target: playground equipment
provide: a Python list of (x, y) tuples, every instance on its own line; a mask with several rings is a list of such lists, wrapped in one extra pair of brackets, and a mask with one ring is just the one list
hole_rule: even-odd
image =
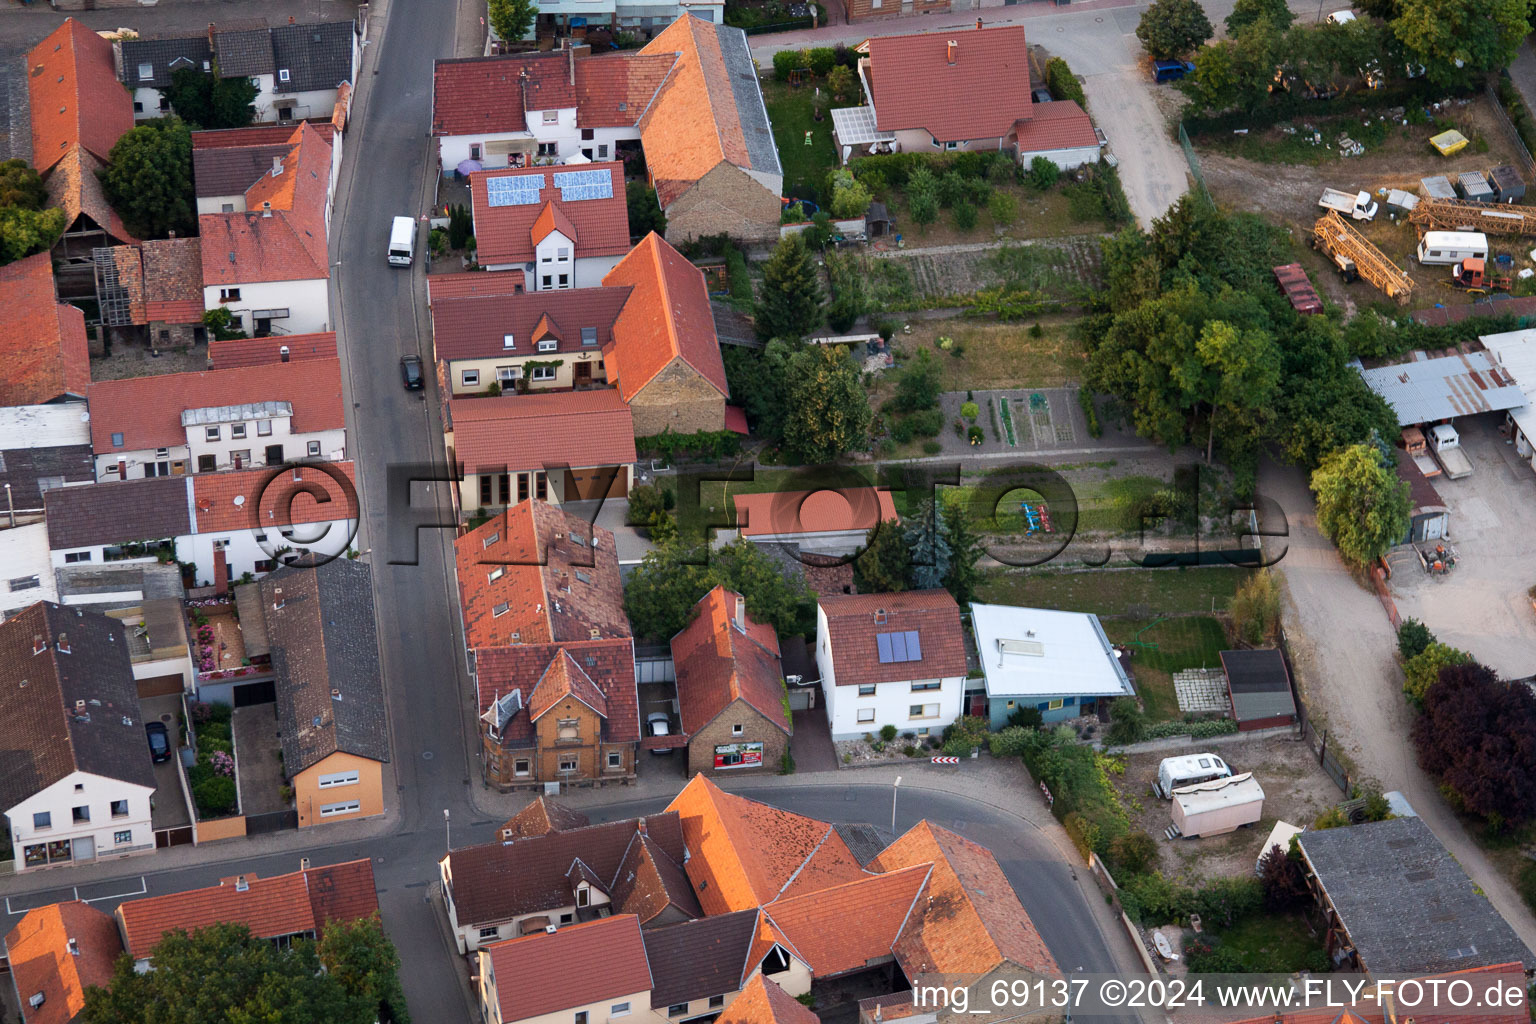
[(1048, 506), (1043, 502), (1036, 504), (1022, 502), (1020, 506), (1026, 525), (1026, 532), (1032, 534), (1038, 532), (1050, 533), (1054, 531), (1051, 521)]

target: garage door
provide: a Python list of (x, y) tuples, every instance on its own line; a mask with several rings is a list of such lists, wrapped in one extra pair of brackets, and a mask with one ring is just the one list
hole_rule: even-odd
[(566, 470), (565, 500), (570, 501), (614, 497), (627, 497), (628, 477), (625, 466)]
[(237, 708), (275, 702), (275, 680), (266, 680), (261, 682), (237, 685), (232, 690), (233, 705)]
[(178, 674), (173, 674), (142, 679), (137, 681), (137, 689), (139, 697), (143, 698), (179, 694), (183, 691), (183, 678)]

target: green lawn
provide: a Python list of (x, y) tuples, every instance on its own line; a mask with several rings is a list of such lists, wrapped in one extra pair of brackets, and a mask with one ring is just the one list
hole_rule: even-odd
[(1136, 615), (1145, 620), (1164, 614), (1183, 612), (1208, 612), (1221, 611), (1251, 570), (1222, 566), (1199, 568), (1089, 570), (1077, 572), (1039, 571), (1016, 573), (1000, 571), (988, 574), (981, 585), (979, 598), (984, 601), (1097, 613), (1102, 616)]
[(1309, 967), (1308, 956), (1323, 948), (1322, 940), (1312, 934), (1304, 919), (1298, 914), (1255, 913), (1244, 918), (1231, 928), (1212, 931), (1213, 937), (1219, 939), (1221, 948), (1229, 950), (1241, 958), (1248, 972), (1290, 973)]
[(1220, 666), (1219, 652), (1229, 646), (1223, 627), (1218, 620), (1205, 616), (1172, 619), (1150, 620), (1112, 620), (1103, 624), (1111, 641), (1130, 646), (1134, 649), (1131, 665), (1150, 722), (1159, 722), (1177, 718), (1181, 715), (1173, 682), (1173, 673), (1187, 669)]
[(809, 83), (796, 89), (769, 78), (762, 80), (762, 90), (784, 174), (784, 196), (814, 196), (819, 205), (825, 206), (826, 173), (838, 165), (836, 148), (833, 139), (830, 109), (832, 102), (824, 81), (820, 83), (820, 101), (824, 117), (819, 122), (814, 119), (813, 105), (816, 101), (816, 84)]

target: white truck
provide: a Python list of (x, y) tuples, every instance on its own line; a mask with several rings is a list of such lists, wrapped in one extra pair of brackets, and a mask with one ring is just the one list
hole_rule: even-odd
[(1429, 444), (1435, 458), (1443, 468), (1446, 477), (1453, 480), (1464, 478), (1473, 472), (1473, 466), (1459, 444), (1459, 434), (1450, 424), (1440, 424), (1431, 428), (1429, 435)]
[(1353, 194), (1330, 188), (1325, 188), (1318, 202), (1319, 207), (1336, 211), (1341, 215), (1357, 220), (1371, 221), (1378, 211), (1378, 203), (1373, 200), (1369, 192), (1363, 191)]

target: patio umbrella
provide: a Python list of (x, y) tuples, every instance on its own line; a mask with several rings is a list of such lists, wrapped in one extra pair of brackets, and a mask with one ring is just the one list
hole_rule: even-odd
[(472, 159), (466, 159), (458, 164), (456, 169), (459, 175), (467, 177), (470, 173), (484, 170), (480, 162)]

